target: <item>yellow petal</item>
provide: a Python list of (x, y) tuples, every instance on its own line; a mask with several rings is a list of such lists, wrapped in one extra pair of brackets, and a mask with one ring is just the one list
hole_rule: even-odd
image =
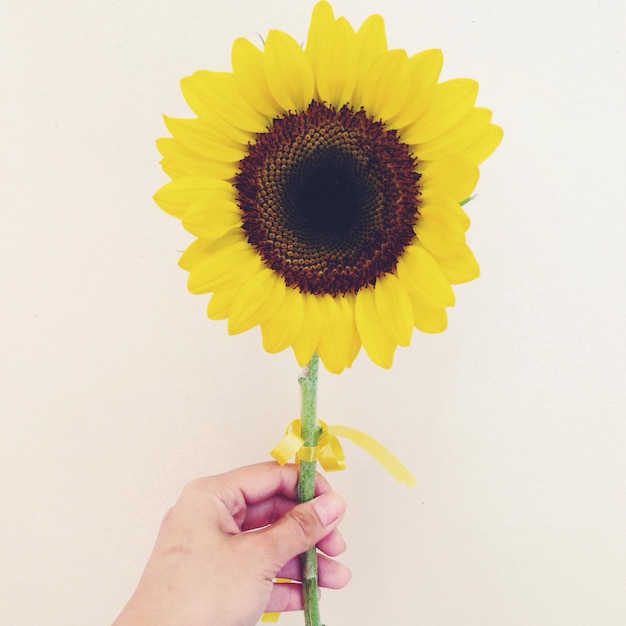
[(172, 118), (164, 116), (166, 126), (175, 138), (188, 149), (206, 159), (233, 162), (242, 160), (247, 155), (247, 147), (226, 138), (210, 130), (201, 120), (193, 119)]
[(388, 120), (404, 107), (409, 93), (410, 75), (410, 67), (407, 55), (403, 50), (392, 50), (376, 59), (364, 79), (361, 99), (361, 103), (367, 113), (375, 119)]
[(371, 62), (381, 54), (388, 51), (384, 21), (381, 15), (377, 14), (373, 14), (368, 17), (357, 31), (357, 41), (360, 52), (359, 56), (361, 66), (367, 68), (367, 63)]
[(401, 283), (414, 301), (417, 297), (427, 306), (436, 307), (453, 306), (455, 299), (451, 286), (438, 263), (428, 251), (418, 245), (412, 245), (407, 247), (397, 264), (397, 274)]
[(443, 332), (447, 327), (447, 314), (444, 308), (433, 308), (425, 306), (421, 300), (413, 298), (414, 322), (415, 327), (421, 331), (427, 333), (436, 333)]
[(442, 194), (441, 197), (433, 197), (427, 202), (420, 204), (419, 209), (420, 218), (426, 220), (433, 220), (444, 221), (451, 228), (462, 233), (466, 232), (470, 225), (470, 220), (458, 201)]
[(417, 170), (421, 173), (420, 186), (421, 195), (424, 202), (439, 201), (442, 196), (447, 196), (457, 201), (461, 202), (469, 197), (474, 189), (479, 178), (479, 170), (478, 166), (456, 155), (452, 155), (445, 158), (432, 161), (418, 162)]
[(298, 43), (291, 37), (285, 33), (272, 29), (268, 34), (265, 44), (264, 63), (264, 68), (268, 86), (274, 99), (284, 111), (304, 111), (310, 103), (314, 95), (314, 83), (313, 74), (309, 59)]
[(362, 104), (362, 90), (365, 77), (369, 71), (372, 64), (379, 56), (387, 52), (387, 43), (383, 18), (379, 15), (370, 15), (363, 23), (356, 34), (357, 66), (357, 70), (355, 86), (352, 103), (357, 110)]
[(215, 109), (208, 110), (206, 104), (198, 95), (197, 90), (192, 77), (186, 77), (181, 80), (181, 90), (186, 101), (190, 107), (198, 116), (198, 120), (209, 133), (218, 137), (220, 141), (229, 145), (240, 146), (245, 146), (253, 139), (254, 135), (249, 131), (244, 130), (227, 122), (220, 116), (216, 115)]
[(409, 58), (410, 74), (407, 99), (404, 106), (390, 119), (386, 120), (386, 127), (394, 129), (401, 129), (411, 124), (421, 116), (431, 100), (443, 63), (443, 55), (440, 49), (427, 49)]
[(433, 219), (427, 219), (423, 214), (418, 221), (414, 229), (418, 239), (425, 248), (434, 255), (438, 257), (449, 256), (455, 253), (457, 249), (465, 243), (465, 231), (455, 225), (454, 221), (449, 221)]
[(310, 58), (313, 69), (316, 74), (318, 70), (317, 66), (319, 58), (325, 54), (324, 50), (327, 46), (328, 36), (333, 31), (335, 24), (335, 19), (331, 5), (327, 2), (321, 1), (316, 4), (313, 10), (305, 48), (306, 53)]
[[(253, 248), (239, 235), (228, 235), (213, 243), (208, 249), (207, 256), (193, 266), (190, 272), (188, 282), (188, 289), (194, 294), (204, 293), (237, 287), (247, 281), (251, 276), (257, 272), (261, 263), (261, 259)], [(224, 244), (224, 240), (230, 241), (228, 245)]]
[(478, 83), (470, 79), (454, 79), (437, 84), (429, 104), (423, 114), (411, 125), (402, 132), (401, 137), (403, 141), (409, 144), (419, 144), (429, 141), (446, 132), (462, 121), (470, 112), (474, 105), (478, 91)]
[(324, 320), (319, 302), (319, 296), (308, 294), (301, 294), (303, 303), (303, 316), (302, 329), (292, 347), (299, 366), (303, 367), (307, 364), (313, 353), (317, 350), (323, 330), (324, 324)]
[(173, 168), (183, 176), (198, 176), (228, 180), (232, 178), (238, 170), (238, 164), (216, 160), (208, 160), (200, 157), (183, 146), (179, 141), (174, 138), (169, 137), (157, 140), (157, 147), (159, 151), (163, 156), (162, 164), (164, 168), (168, 169)]
[(281, 110), (271, 94), (265, 75), (263, 56), (263, 52), (246, 39), (238, 37), (233, 44), (231, 59), (234, 80), (240, 94), (253, 108), (269, 119), (276, 117)]
[(268, 268), (264, 268), (250, 277), (248, 281), (240, 287), (239, 292), (235, 298), (229, 312), (228, 325), (228, 333), (237, 334), (250, 329), (260, 324), (273, 316), (280, 306), (285, 295), (285, 284), (282, 278), (272, 270)]
[(182, 218), (184, 214), (192, 203), (196, 200), (207, 196), (212, 193), (232, 193), (232, 186), (228, 182), (214, 179), (197, 177), (187, 177), (174, 180), (160, 188), (154, 196), (155, 203), (166, 212), (175, 217)]
[(378, 311), (373, 287), (362, 288), (356, 295), (355, 306), (355, 322), (365, 350), (369, 357), (378, 365), (385, 368), (391, 368), (396, 344), (387, 333), (384, 323)]
[(286, 289), (284, 298), (280, 306), (273, 316), (262, 323), (261, 328), (263, 340), (263, 346), (266, 351), (272, 353), (280, 352), (293, 344), (302, 328), (304, 313), (303, 297), (299, 291), (288, 287)]
[(430, 160), (444, 157), (453, 153), (460, 153), (476, 143), (485, 133), (489, 127), (492, 115), (491, 110), (484, 108), (474, 108), (468, 116), (446, 133), (443, 134), (430, 141), (419, 145), (418, 152), (419, 158), (423, 160)]
[(333, 297), (327, 294), (319, 300), (324, 320), (324, 329), (318, 346), (317, 351), (325, 366), (330, 372), (339, 373), (353, 361), (353, 340), (355, 329), (353, 310), (345, 296)]
[(237, 87), (233, 74), (224, 72), (213, 72), (206, 70), (200, 70), (182, 80), (181, 85), (184, 97), (193, 111), (210, 127), (216, 117), (236, 129), (242, 129), (249, 132), (243, 136), (250, 138), (250, 133), (264, 132), (268, 124), (268, 119), (253, 108), (243, 97)]
[(481, 137), (475, 143), (463, 150), (460, 154), (462, 157), (473, 163), (480, 164), (497, 148), (503, 137), (503, 132), (501, 128), (494, 124), (490, 124)]
[(181, 268), (190, 272), (194, 265), (206, 257), (211, 248), (212, 242), (203, 240), (197, 239), (188, 246), (179, 259), (178, 264)]
[(457, 250), (453, 256), (438, 259), (439, 266), (449, 282), (453, 284), (459, 284), (473, 280), (480, 275), (480, 268), (470, 248), (466, 244)]
[(240, 209), (234, 201), (221, 197), (217, 194), (212, 194), (196, 200), (190, 205), (182, 220), (183, 227), (196, 236), (205, 239), (218, 239), (234, 228), (241, 226), (242, 220)]
[(189, 175), (189, 173), (182, 169), (170, 163), (165, 160), (161, 160), (160, 164), (164, 173), (172, 180), (185, 177)]
[(214, 293), (211, 297), (207, 307), (207, 315), (210, 319), (217, 320), (227, 319), (230, 313), (230, 310), (235, 299), (239, 293), (240, 289), (241, 288), (237, 287)]
[[(354, 321), (352, 325), (353, 327), (352, 333), (351, 346), (348, 355), (347, 367), (350, 367), (360, 351), (362, 346), (362, 342)], [(345, 301), (350, 308), (353, 321), (354, 319), (355, 304), (356, 298), (354, 294), (346, 294), (344, 297)]]
[(391, 274), (386, 274), (377, 280), (374, 291), (376, 306), (388, 332), (397, 344), (403, 346), (409, 346), (413, 325), (413, 311), (409, 297), (397, 277)]
[(312, 53), (307, 45), (307, 54), (311, 60), (315, 75), (317, 93), (319, 100), (326, 102), (337, 109), (349, 102), (353, 92), (356, 80), (357, 53), (355, 33), (351, 26), (343, 17), (327, 26), (327, 31), (323, 34), (320, 42), (313, 41), (313, 49)]

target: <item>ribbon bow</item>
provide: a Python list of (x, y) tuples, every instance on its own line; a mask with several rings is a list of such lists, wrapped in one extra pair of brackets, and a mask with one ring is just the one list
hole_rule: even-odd
[(270, 453), (277, 462), (283, 465), (294, 455), (297, 463), (301, 460), (308, 461), (318, 460), (323, 469), (327, 471), (344, 470), (346, 465), (344, 452), (338, 437), (344, 437), (361, 447), (378, 461), (395, 479), (409, 487), (415, 486), (416, 481), (407, 468), (386, 448), (375, 439), (357, 429), (345, 426), (337, 425), (330, 426), (319, 420), (322, 431), (319, 438), (318, 445), (313, 447), (305, 446), (301, 434), (300, 419), (295, 419), (289, 425), (285, 435)]

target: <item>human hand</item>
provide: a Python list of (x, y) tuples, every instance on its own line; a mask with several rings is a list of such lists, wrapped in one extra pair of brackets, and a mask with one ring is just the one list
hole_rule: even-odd
[(336, 527), (345, 513), (345, 502), (320, 474), (316, 475), (316, 499), (303, 504), (297, 504), (297, 467), (293, 465), (281, 466), (272, 461), (240, 468), (224, 474), (195, 480), (184, 488), (178, 501), (165, 515), (152, 553), (135, 592), (113, 626), (255, 626), (263, 611), (286, 611), (302, 609), (301, 585), (295, 583), (277, 584), (272, 581), (277, 577), (300, 580), (299, 554), (316, 544), (321, 553), (318, 560), (320, 586), (338, 589), (349, 583), (350, 571), (343, 565), (325, 556), (337, 556), (345, 550), (345, 543)]

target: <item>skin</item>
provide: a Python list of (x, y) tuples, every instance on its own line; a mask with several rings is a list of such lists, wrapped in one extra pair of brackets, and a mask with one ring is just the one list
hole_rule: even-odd
[(340, 555), (346, 547), (337, 527), (345, 511), (345, 502), (319, 473), (316, 478), (316, 499), (303, 504), (297, 504), (297, 466), (268, 462), (236, 469), (224, 474), (195, 480), (184, 488), (176, 504), (165, 515), (151, 556), (134, 593), (113, 626), (255, 626), (264, 611), (289, 611), (302, 609), (301, 587), (298, 583), (278, 584), (273, 581), (278, 577), (300, 580), (299, 554), (316, 544), (319, 552), (319, 582), (321, 586), (337, 589), (344, 587), (350, 580), (350, 572), (344, 565), (329, 558)]

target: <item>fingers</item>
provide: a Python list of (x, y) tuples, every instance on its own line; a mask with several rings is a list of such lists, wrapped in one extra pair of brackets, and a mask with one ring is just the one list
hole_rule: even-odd
[(343, 553), (346, 549), (346, 545), (342, 535), (338, 529), (334, 529), (331, 533), (318, 542), (317, 547), (320, 551), (330, 556), (337, 556)]
[[(338, 529), (335, 528), (333, 531), (318, 543), (318, 548), (326, 554), (318, 553), (317, 557), (318, 563), (318, 581), (321, 586), (336, 589), (341, 588), (347, 584), (351, 577), (350, 570), (344, 565), (325, 556), (338, 556), (344, 552), (346, 548), (346, 544)], [(287, 578), (296, 581), (301, 580), (301, 565), (299, 556), (290, 560), (279, 571), (276, 576), (278, 578)]]
[(267, 612), (283, 612), (303, 610), (302, 585), (295, 583), (274, 583), (266, 609)]
[[(302, 592), (302, 586), (297, 583), (274, 583), (266, 611), (273, 612), (282, 612), (303, 609)], [(320, 555), (318, 559), (318, 581), (321, 587), (333, 589), (341, 589), (351, 580), (351, 571), (342, 564)], [(278, 577), (291, 578), (296, 581), (300, 576), (299, 570), (300, 566), (296, 558), (285, 566), (284, 570), (279, 573)], [(291, 575), (292, 567), (296, 576)]]
[[(293, 500), (297, 500), (297, 490), (298, 470), (296, 465), (290, 464), (282, 466), (275, 462), (269, 461), (236, 469), (216, 477), (218, 481), (231, 488), (237, 489), (242, 495), (248, 505), (263, 501), (276, 495), (280, 495)], [(330, 484), (318, 473), (316, 479), (316, 494), (320, 494), (330, 490)]]
[(269, 524), (272, 524), (285, 515), (291, 509), (298, 504), (297, 500), (278, 495), (269, 499), (253, 504), (248, 505), (245, 517), (242, 523), (241, 529), (245, 531), (264, 527)]
[[(261, 528), (275, 522), (296, 506), (297, 502), (280, 496), (276, 496), (268, 500), (249, 506), (247, 509), (246, 515), (240, 530), (246, 531)], [(345, 550), (345, 544), (338, 530), (334, 530), (317, 544), (319, 549), (323, 552), (331, 556), (336, 556)]]
[[(320, 586), (332, 589), (340, 589), (346, 586), (351, 578), (351, 572), (344, 564), (329, 558), (322, 554), (318, 554), (318, 582)], [(298, 557), (289, 561), (277, 574), (277, 578), (285, 578), (297, 581), (301, 580), (301, 566)]]
[(259, 550), (258, 557), (266, 560), (274, 565), (277, 571), (295, 556), (318, 544), (321, 540), (332, 532), (342, 518), (345, 511), (345, 501), (337, 492), (329, 491), (308, 502), (295, 506), (275, 523), (258, 532), (245, 535), (246, 540), (250, 542), (250, 548)]
[[(258, 528), (271, 523), (286, 513), (289, 501), (297, 502), (298, 467), (294, 464), (282, 466), (275, 462), (266, 462), (244, 467), (207, 479), (210, 483), (209, 489), (215, 493), (242, 529)], [(316, 473), (315, 494), (320, 495), (331, 490), (330, 485), (322, 475)]]

